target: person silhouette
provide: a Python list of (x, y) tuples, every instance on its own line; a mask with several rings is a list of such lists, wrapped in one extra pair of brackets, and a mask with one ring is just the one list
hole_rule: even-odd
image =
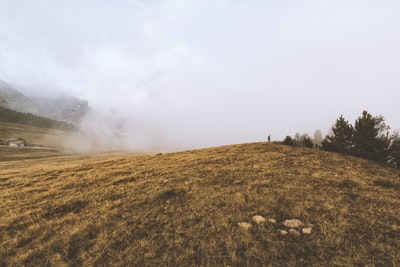
[(269, 143), (271, 139), (271, 136), (269, 134), (267, 138), (268, 140)]

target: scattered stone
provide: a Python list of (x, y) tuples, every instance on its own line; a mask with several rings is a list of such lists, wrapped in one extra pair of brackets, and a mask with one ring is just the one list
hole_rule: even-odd
[(268, 222), (272, 223), (273, 224), (277, 223), (276, 222), (276, 219), (271, 218), (267, 220), (269, 221)]
[(295, 236), (296, 236), (296, 237), (301, 235), (300, 232), (292, 228), (292, 229), (289, 230), (289, 234)]
[(284, 236), (288, 234), (289, 233), (285, 230), (279, 230), (279, 233)]
[(253, 220), (258, 224), (265, 223), (266, 221), (267, 220), (263, 217), (259, 215), (255, 215), (254, 217), (253, 215)]
[(239, 225), (238, 226), (242, 228), (243, 229), (248, 230), (253, 226), (249, 223), (245, 222), (241, 222), (237, 224)]
[(302, 231), (303, 234), (309, 234), (307, 235), (311, 234), (312, 230), (312, 227), (307, 227), (309, 228), (303, 228)]
[(290, 228), (297, 228), (303, 226), (304, 224), (303, 222), (297, 219), (289, 219), (291, 220), (286, 220), (283, 222), (283, 226), (284, 225)]

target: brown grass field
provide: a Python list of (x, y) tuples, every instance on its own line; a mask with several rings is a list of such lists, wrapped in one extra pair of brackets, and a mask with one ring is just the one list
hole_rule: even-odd
[(59, 148), (63, 147), (61, 145), (64, 139), (68, 132), (62, 131), (62, 130), (42, 128), (38, 127), (19, 124), (0, 122), (0, 138), (13, 138), (17, 137), (22, 138), (26, 140), (32, 144), (36, 144), (48, 147)]
[[(0, 266), (400, 266), (400, 171), (373, 162), (312, 149), (293, 148), (270, 143), (253, 143), (158, 155), (111, 154), (55, 156), (32, 159), (17, 159), (0, 162)], [(287, 229), (281, 222), (294, 218), (302, 220), (306, 227), (312, 227), (312, 234), (282, 235), (279, 231)], [(278, 221), (257, 224), (251, 219), (255, 214)], [(241, 222), (248, 222), (253, 226), (246, 231), (237, 225)]]

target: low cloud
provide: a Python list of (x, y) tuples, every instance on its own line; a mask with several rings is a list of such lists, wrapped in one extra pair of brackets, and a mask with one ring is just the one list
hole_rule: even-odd
[(109, 118), (106, 122), (87, 122), (84, 131), (91, 136), (100, 135), (99, 140), (119, 132), (119, 136), (108, 140), (113, 144), (125, 140), (122, 145), (131, 149), (182, 147), (186, 148), (265, 140), (268, 133), (274, 141), (294, 132), (312, 133), (318, 128), (326, 132), (338, 115), (342, 114), (350, 119), (357, 117), (364, 108), (374, 114), (383, 114), (394, 128), (398, 128), (396, 110), (400, 84), (396, 70), (400, 69), (400, 35), (398, 11), (400, 4), (396, 1), (287, 1), (283, 2), (267, 1), (161, 1), (56, 1), (41, 0), (30, 3), (20, 0), (4, 2), (0, 13), (0, 79), (23, 86), (32, 92), (46, 95), (53, 90), (88, 100), (92, 107)]

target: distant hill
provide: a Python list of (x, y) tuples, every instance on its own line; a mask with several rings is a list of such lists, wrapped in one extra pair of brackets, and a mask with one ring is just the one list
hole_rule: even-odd
[(11, 85), (4, 82), (0, 81), (0, 106), (6, 108), (25, 113), (29, 113), (55, 120), (67, 122), (78, 126), (85, 115), (91, 110), (87, 101), (85, 101), (70, 97), (51, 98), (29, 97), (21, 93), (18, 89)]
[(0, 107), (0, 122), (5, 122), (22, 124), (39, 127), (46, 128), (50, 128), (64, 130), (75, 130), (77, 129), (73, 124), (65, 122), (59, 121), (54, 120), (35, 115), (31, 113), (24, 113), (15, 111), (4, 107)]
[(8, 102), (2, 97), (0, 97), (0, 107), (8, 108)]
[(0, 266), (387, 266), (400, 266), (399, 248), (400, 244), (400, 171), (387, 166), (366, 160), (313, 149), (296, 148), (268, 143), (253, 143), (166, 154), (149, 155), (115, 154), (82, 155), (0, 163), (0, 253)]

